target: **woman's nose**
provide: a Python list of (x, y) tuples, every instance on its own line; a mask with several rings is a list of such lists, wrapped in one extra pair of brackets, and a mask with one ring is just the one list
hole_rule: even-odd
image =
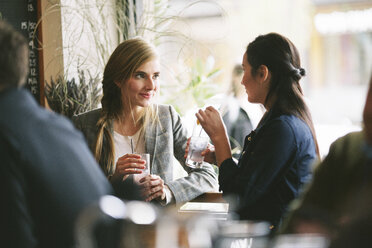
[(146, 88), (149, 90), (154, 90), (156, 87), (156, 81), (154, 79), (150, 78), (149, 77), (147, 81)]

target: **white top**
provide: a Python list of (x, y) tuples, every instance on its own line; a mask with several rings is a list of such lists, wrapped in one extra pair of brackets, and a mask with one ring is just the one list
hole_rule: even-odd
[[(144, 136), (139, 134), (142, 132), (138, 131), (132, 136), (124, 136), (114, 131), (113, 133), (115, 152), (115, 166), (118, 159), (126, 154), (131, 154), (135, 153), (136, 154), (145, 153), (145, 143)], [(132, 152), (131, 141), (132, 140), (133, 146), (133, 150)]]
[[(136, 154), (145, 153), (145, 142), (144, 135), (141, 135), (141, 132), (139, 131), (132, 136), (124, 136), (114, 131), (113, 133), (115, 152), (115, 165), (114, 165), (116, 168), (116, 163), (118, 159), (126, 154), (131, 154), (135, 153)], [(164, 200), (159, 202), (163, 205), (166, 205), (173, 201), (173, 195), (168, 187), (165, 187), (165, 190), (166, 196)], [(132, 139), (133, 147), (133, 152), (132, 150), (131, 141)]]
[[(114, 165), (116, 168), (116, 163), (120, 157), (124, 156), (124, 155), (129, 153), (131, 154), (135, 153), (137, 154), (141, 153), (145, 153), (145, 136), (140, 134), (142, 133), (139, 131), (132, 136), (124, 136), (114, 131), (114, 135), (115, 157), (115, 165)], [(173, 199), (173, 197), (172, 193), (168, 187), (165, 187), (165, 197), (164, 201), (160, 201), (161, 205), (166, 205), (170, 203)], [(133, 152), (132, 150), (131, 139), (133, 143)], [(115, 172), (115, 167), (114, 170)]]

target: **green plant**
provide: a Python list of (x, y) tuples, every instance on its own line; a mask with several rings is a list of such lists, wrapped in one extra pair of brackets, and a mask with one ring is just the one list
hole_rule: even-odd
[[(177, 55), (176, 61), (184, 62), (197, 53), (195, 44), (190, 35), (180, 31), (176, 23), (181, 23), (185, 21), (182, 17), (182, 12), (202, 1), (191, 1), (178, 13), (170, 12), (170, 0), (162, 0), (144, 1), (142, 5), (133, 0), (69, 0), (59, 4), (53, 5), (47, 12), (52, 13), (60, 8), (62, 11), (64, 46), (65, 73), (66, 77), (71, 77), (75, 74), (75, 68), (101, 75), (104, 69), (104, 65), (117, 44), (130, 37), (140, 35), (159, 47), (163, 47), (163, 52), (169, 54), (168, 44), (175, 48), (173, 57)], [(169, 76), (170, 80), (165, 81), (164, 90), (164, 102), (174, 105), (181, 115), (191, 106), (201, 107), (212, 96), (219, 90), (219, 86), (213, 80), (220, 70), (210, 68), (201, 58), (194, 60), (191, 66), (186, 62), (191, 69), (183, 75), (177, 73)]]
[(75, 82), (75, 77), (70, 80), (60, 76), (55, 80), (51, 79), (50, 84), (46, 84), (45, 89), (45, 94), (49, 105), (52, 110), (56, 112), (66, 116), (70, 118), (74, 115), (91, 110), (97, 107), (100, 102), (101, 96), (101, 91), (99, 87), (100, 81), (98, 77), (93, 77), (89, 75), (88, 79), (83, 72), (78, 70), (78, 82)]
[(217, 68), (214, 68), (214, 58), (210, 56), (204, 64), (200, 58), (195, 59), (191, 68), (185, 75), (179, 75), (176, 77), (177, 81), (175, 85), (169, 85), (161, 90), (162, 95), (166, 95), (167, 97), (166, 102), (174, 106), (179, 113), (183, 115), (191, 108), (197, 107), (202, 108), (210, 99), (221, 91), (220, 84), (213, 80), (220, 74), (221, 70)]

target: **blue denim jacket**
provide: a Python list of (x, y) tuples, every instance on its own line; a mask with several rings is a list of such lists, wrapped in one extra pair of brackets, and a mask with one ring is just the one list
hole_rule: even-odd
[(260, 220), (268, 221), (275, 225), (280, 223), (281, 218), (287, 209), (289, 203), (299, 195), (303, 185), (311, 179), (311, 166), (317, 156), (314, 140), (310, 129), (305, 122), (293, 115), (286, 115), (278, 112), (270, 111), (263, 118), (259, 126), (246, 137), (243, 151), (237, 164), (231, 159), (226, 160), (220, 165), (219, 184), (224, 196), (230, 196), (229, 200), (233, 199), (236, 206), (235, 210), (239, 215), (241, 219)]

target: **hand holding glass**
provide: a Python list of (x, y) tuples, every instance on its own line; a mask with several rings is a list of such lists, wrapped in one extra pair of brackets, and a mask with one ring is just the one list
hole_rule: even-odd
[(142, 153), (144, 154), (137, 154), (141, 156), (141, 159), (146, 161), (145, 165), (144, 165), (146, 168), (142, 170), (140, 174), (133, 174), (133, 178), (134, 182), (139, 183), (140, 179), (141, 179), (146, 176), (150, 174), (150, 154), (146, 153)]
[(186, 159), (186, 163), (189, 167), (194, 168), (200, 168), (202, 165), (204, 158), (201, 154), (207, 147), (209, 141), (209, 137), (198, 122), (197, 124), (193, 129), (193, 133), (189, 143), (188, 154)]

